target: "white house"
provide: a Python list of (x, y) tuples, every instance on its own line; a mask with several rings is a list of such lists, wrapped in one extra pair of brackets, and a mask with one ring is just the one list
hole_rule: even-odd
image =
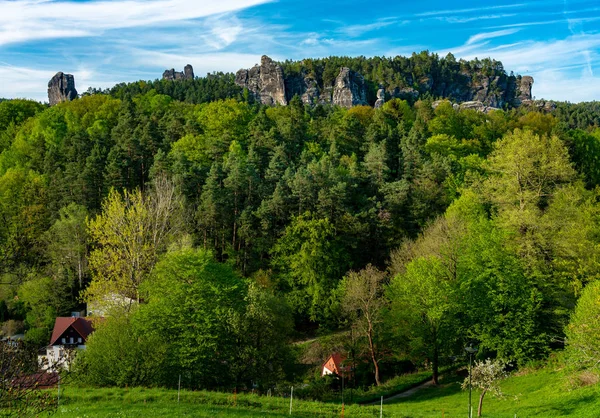
[(92, 323), (89, 319), (78, 317), (58, 317), (56, 319), (50, 343), (46, 348), (46, 354), (39, 357), (40, 364), (43, 369), (50, 372), (55, 371), (61, 368), (69, 368), (74, 354), (78, 350), (85, 349), (85, 345), (87, 338), (94, 330)]

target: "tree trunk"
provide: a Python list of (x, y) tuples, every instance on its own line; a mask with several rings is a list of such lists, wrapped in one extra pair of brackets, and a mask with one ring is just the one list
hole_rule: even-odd
[(439, 348), (437, 344), (437, 342), (434, 346), (432, 360), (432, 381), (434, 385), (438, 385), (439, 383)]
[(478, 410), (478, 417), (481, 417), (482, 411), (482, 405), (484, 397), (486, 393), (486, 390), (483, 390), (481, 394), (479, 399)]
[(380, 386), (379, 372), (379, 368), (375, 353), (375, 349), (372, 336), (372, 331), (370, 328), (368, 334), (369, 346), (371, 355), (375, 370), (375, 376), (376, 386)]

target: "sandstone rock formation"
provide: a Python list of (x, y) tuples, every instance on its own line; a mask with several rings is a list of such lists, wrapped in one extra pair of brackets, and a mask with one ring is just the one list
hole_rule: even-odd
[(70, 74), (65, 74), (62, 72), (57, 72), (48, 83), (48, 97), (50, 106), (51, 106), (64, 101), (70, 101), (76, 98), (78, 94), (75, 85), (74, 76)]
[[(480, 101), (466, 101), (468, 102), (463, 102), (459, 104), (450, 102), (455, 110), (460, 110), (469, 109), (474, 110), (485, 113), (489, 113), (496, 110), (499, 110), (499, 108), (487, 105)], [(435, 109), (443, 102), (449, 100), (439, 100), (432, 102), (432, 108)]]
[(348, 108), (358, 105), (367, 105), (365, 82), (363, 76), (353, 71), (346, 67), (342, 67), (335, 81), (334, 86), (332, 102), (335, 105)]
[(284, 75), (281, 66), (276, 63), (266, 55), (261, 56), (261, 64), (247, 70), (245, 69), (240, 70), (236, 73), (235, 82), (238, 86), (248, 89), (262, 104), (271, 105), (277, 104), (286, 105), (287, 103)]
[(379, 108), (382, 107), (385, 102), (385, 90), (382, 88), (380, 88), (377, 92), (377, 99), (374, 105), (375, 108)]
[[(335, 80), (331, 80), (331, 72), (328, 78), (324, 78), (323, 67), (316, 66), (314, 61), (306, 64), (302, 62), (290, 67), (276, 63), (267, 56), (262, 56), (260, 64), (250, 69), (242, 69), (237, 72), (235, 80), (237, 85), (248, 89), (257, 100), (264, 104), (287, 104), (297, 94), (304, 103), (310, 105), (322, 104), (349, 107), (368, 104), (379, 107), (385, 103), (385, 96), (407, 100), (413, 102), (426, 95), (448, 98), (454, 103), (467, 103), (462, 108), (471, 108), (486, 112), (499, 108), (518, 106), (525, 101), (531, 100), (531, 88), (534, 78), (508, 75), (499, 62), (484, 64), (476, 62), (467, 67), (455, 66), (450, 75), (434, 71), (416, 76), (412, 72), (406, 71), (395, 74), (395, 86), (381, 84), (375, 97), (374, 80), (365, 80), (362, 75), (348, 67), (341, 67)], [(284, 73), (284, 68), (290, 68), (289, 73)]]
[(529, 76), (524, 76), (522, 77), (521, 77), (519, 89), (519, 94), (518, 98), (520, 101), (531, 100), (532, 100), (532, 86), (534, 82), (534, 81), (533, 77)]
[(192, 65), (188, 64), (184, 67), (184, 78), (193, 80), (195, 78), (193, 69)]
[(165, 70), (163, 74), (163, 80), (169, 80), (173, 81), (178, 80), (194, 80), (194, 74), (193, 67), (189, 64), (184, 67), (184, 72), (178, 72), (173, 69)]

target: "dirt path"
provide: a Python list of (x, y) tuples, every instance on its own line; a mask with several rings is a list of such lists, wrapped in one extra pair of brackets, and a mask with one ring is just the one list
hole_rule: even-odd
[[(429, 380), (419, 385), (407, 390), (391, 396), (384, 398), (384, 403), (385, 403), (391, 400), (398, 399), (407, 398), (413, 395), (420, 390), (433, 386), (432, 380)], [(364, 405), (379, 405), (381, 401), (377, 401), (372, 403), (366, 404)]]

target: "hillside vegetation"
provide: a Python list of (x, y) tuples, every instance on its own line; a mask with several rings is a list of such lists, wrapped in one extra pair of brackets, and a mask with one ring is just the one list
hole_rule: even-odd
[[(517, 369), (566, 347), (565, 368), (572, 374), (598, 374), (597, 329), (587, 325), (597, 312), (598, 286), (592, 285), (600, 276), (600, 134), (598, 104), (558, 104), (551, 113), (523, 107), (484, 113), (454, 107), (450, 102), (388, 100), (381, 108), (304, 106), (297, 96), (286, 106), (267, 107), (251, 102), (246, 92), (231, 87), (231, 75), (214, 75), (196, 80), (123, 85), (51, 107), (20, 99), (0, 102), (0, 321), (7, 336), (24, 331), (26, 341), (34, 348), (46, 346), (56, 317), (83, 309), (83, 302), (103, 305), (105, 317), (72, 368), (72, 377), (82, 384), (100, 387), (177, 387), (179, 375), (185, 389), (268, 392), (286, 385), (302, 385), (299, 396), (320, 400), (339, 390), (339, 379), (321, 379), (314, 367), (336, 350), (356, 369), (350, 384), (364, 389), (411, 370), (428, 370), (437, 383), (441, 368), (465, 361), (463, 348), (468, 341), (478, 345), (478, 359), (499, 358)], [(289, 343), (291, 339), (345, 330), (346, 337), (320, 347), (317, 356)], [(327, 61), (313, 60), (314, 67), (326, 78)]]

